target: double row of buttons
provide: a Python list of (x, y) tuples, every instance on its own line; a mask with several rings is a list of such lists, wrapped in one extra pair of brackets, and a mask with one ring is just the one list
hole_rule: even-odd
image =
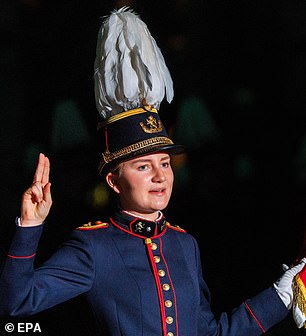
[[(171, 290), (171, 286), (167, 283), (163, 283), (162, 286), (163, 291), (171, 295), (166, 295), (168, 296), (173, 296), (173, 294)], [(173, 301), (169, 299), (166, 299), (164, 303), (165, 307), (171, 309), (169, 308), (173, 308)], [(160, 267), (160, 269), (157, 265), (158, 271), (158, 275), (162, 278), (166, 276), (166, 272)], [(173, 324), (174, 320), (175, 319), (171, 316), (167, 316), (166, 318), (166, 322), (169, 326)], [(156, 264), (159, 264), (161, 261), (161, 259), (159, 255), (154, 255), (154, 260)], [(158, 246), (156, 243), (152, 243), (151, 245), (151, 249), (156, 252), (158, 252)], [(167, 336), (173, 336), (176, 335), (172, 332), (169, 332), (168, 331)], [(175, 312), (173, 309), (173, 313)]]

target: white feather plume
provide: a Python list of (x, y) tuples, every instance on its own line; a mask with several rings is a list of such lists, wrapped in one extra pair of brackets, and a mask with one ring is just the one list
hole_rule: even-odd
[(158, 109), (165, 95), (169, 104), (173, 98), (173, 84), (171, 76), (161, 52), (154, 39), (151, 35), (145, 23), (131, 10), (127, 6), (120, 9), (113, 11), (104, 21), (99, 31), (97, 43), (96, 57), (94, 67), (95, 95), (96, 105), (100, 115), (104, 120), (115, 114), (143, 106), (144, 101)]

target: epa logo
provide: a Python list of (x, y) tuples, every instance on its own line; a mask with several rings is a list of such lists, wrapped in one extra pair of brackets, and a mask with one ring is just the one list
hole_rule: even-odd
[(6, 332), (11, 333), (15, 331), (16, 332), (20, 333), (37, 332), (41, 333), (41, 329), (39, 323), (32, 323), (26, 322), (28, 323), (17, 323), (16, 326), (12, 323), (7, 323), (4, 328)]

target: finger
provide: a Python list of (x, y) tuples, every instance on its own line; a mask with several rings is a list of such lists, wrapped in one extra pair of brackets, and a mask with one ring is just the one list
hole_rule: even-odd
[(28, 199), (32, 199), (33, 192), (32, 191), (32, 187), (29, 187), (23, 194), (23, 199), (28, 200)]
[(50, 162), (47, 156), (46, 158), (45, 156), (44, 161), (44, 166), (42, 178), (41, 183), (42, 181), (43, 186), (45, 186), (49, 181), (50, 166)]
[(37, 181), (41, 182), (44, 170), (45, 164), (45, 155), (41, 153), (40, 152), (38, 159), (38, 161), (36, 169), (34, 176), (33, 183), (35, 183)]
[(43, 189), (43, 198), (45, 202), (51, 206), (52, 202), (51, 191), (51, 184), (52, 183), (48, 182)]
[(42, 201), (43, 199), (43, 188), (41, 182), (36, 181), (38, 182), (33, 183), (32, 187), (29, 189), (31, 189), (32, 197), (33, 201), (38, 203)]
[(292, 268), (293, 272), (296, 274), (300, 272), (304, 267), (305, 265), (305, 261), (306, 261), (304, 257), (299, 263), (300, 264), (298, 264)]

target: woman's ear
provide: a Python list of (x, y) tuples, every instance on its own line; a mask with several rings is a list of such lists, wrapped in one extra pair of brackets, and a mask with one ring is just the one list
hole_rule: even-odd
[(112, 189), (118, 194), (120, 193), (120, 190), (119, 185), (117, 181), (117, 177), (115, 173), (109, 172), (106, 176), (105, 178), (107, 183), (110, 187)]

